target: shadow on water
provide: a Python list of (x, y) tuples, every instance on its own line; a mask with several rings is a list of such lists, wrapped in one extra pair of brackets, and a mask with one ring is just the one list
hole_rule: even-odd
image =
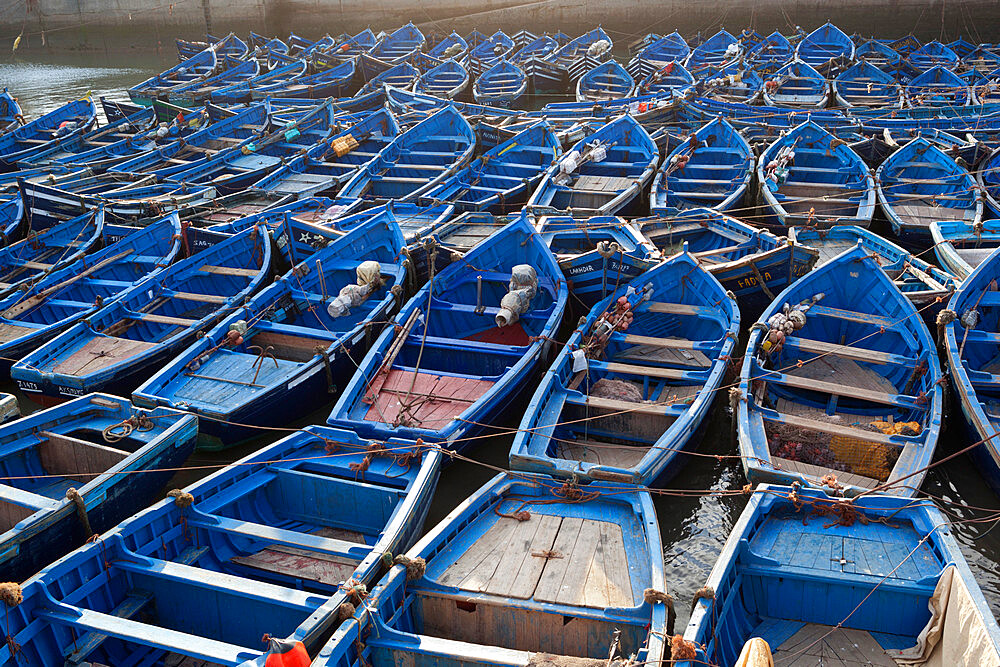
[[(703, 585), (725, 541), (748, 499), (743, 495), (676, 495), (658, 494), (654, 496), (663, 543), (668, 591), (676, 598), (677, 630), (683, 632), (694, 592)], [(125, 89), (172, 64), (174, 53), (136, 53), (112, 60), (105, 56), (90, 54), (64, 54), (32, 62), (0, 61), (0, 86), (8, 87), (19, 97), (27, 116), (39, 115), (88, 92), (124, 99)], [(716, 458), (735, 453), (728, 402), (722, 395), (713, 407), (709, 424), (698, 452), (709, 456), (692, 456), (667, 490), (729, 491), (742, 488), (746, 483), (740, 462), (734, 458)], [(502, 468), (506, 468), (512, 434), (486, 438), (466, 454), (478, 462), (458, 461), (447, 465), (430, 510), (426, 528), (435, 524)], [(974, 518), (973, 511), (950, 503), (983, 508), (1000, 508), (1000, 502), (967, 457), (959, 457), (932, 470), (922, 490), (945, 499), (954, 519)], [(956, 524), (953, 530), (996, 616), (1000, 609), (1000, 530), (993, 530), (991, 524)], [(284, 434), (272, 433), (266, 437), (223, 452), (194, 454), (187, 463), (188, 469), (178, 473), (164, 490), (187, 485)], [(967, 445), (960, 424), (963, 415), (953, 406), (938, 448), (938, 459)], [(327, 406), (290, 427), (325, 422), (331, 406)], [(515, 428), (522, 411), (513, 410), (506, 427)], [(19, 393), (23, 412), (39, 409)], [(15, 391), (9, 381), (0, 384), (0, 391)]]

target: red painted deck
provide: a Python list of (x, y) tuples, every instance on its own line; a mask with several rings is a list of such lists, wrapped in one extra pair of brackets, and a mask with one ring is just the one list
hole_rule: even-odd
[(530, 345), (531, 341), (529, 336), (519, 321), (511, 325), (503, 328), (495, 327), (464, 338), (466, 340), (496, 344), (515, 346), (525, 346)]
[[(490, 389), (494, 382), (477, 379), (441, 375), (424, 371), (418, 372), (414, 383), (412, 371), (392, 369), (384, 377), (384, 381), (377, 389), (376, 397), (365, 418), (371, 421), (432, 429), (438, 429), (444, 427)], [(401, 404), (404, 400), (410, 407), (400, 419)]]

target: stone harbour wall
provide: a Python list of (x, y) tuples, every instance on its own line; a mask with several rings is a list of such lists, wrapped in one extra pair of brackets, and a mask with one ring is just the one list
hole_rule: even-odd
[(787, 34), (797, 24), (808, 30), (830, 19), (847, 32), (897, 37), (912, 32), (922, 39), (953, 39), (961, 35), (971, 41), (1000, 41), (1000, 2), (994, 0), (622, 0), (174, 0), (2, 0), (0, 8), (0, 52), (9, 48), (15, 38), (23, 32), (20, 49), (84, 49), (153, 48), (171, 45), (175, 37), (202, 39), (207, 29), (220, 36), (232, 30), (243, 36), (251, 29), (263, 34), (285, 36), (291, 30), (308, 37), (359, 31), (365, 27), (388, 30), (411, 20), (425, 30), (470, 32), (474, 28), (487, 33), (500, 29), (513, 32), (525, 28), (537, 33), (562, 29), (572, 35), (599, 24), (621, 45), (647, 33), (679, 30), (684, 34), (710, 34), (723, 26), (734, 32), (751, 25), (763, 34), (778, 28)]

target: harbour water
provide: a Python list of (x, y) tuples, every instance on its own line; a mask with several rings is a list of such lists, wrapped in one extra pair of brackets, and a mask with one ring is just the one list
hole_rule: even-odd
[[(735, 453), (727, 397), (719, 396), (702, 445), (669, 487), (655, 496), (663, 543), (668, 587), (676, 602), (678, 631), (683, 631), (694, 592), (702, 586), (747, 498), (738, 492), (746, 483), (738, 458), (725, 458)], [(17, 96), (27, 116), (35, 117), (87, 92), (125, 100), (125, 89), (176, 62), (174, 52), (165, 49), (162, 53), (94, 54), (68, 53), (29, 60), (12, 59), (8, 53), (0, 64), (0, 86), (9, 88)], [(939, 501), (951, 518), (968, 520), (1000, 509), (1000, 501), (978, 473), (970, 459), (961, 456), (932, 469), (922, 490)], [(445, 469), (427, 522), (432, 526), (480, 485), (506, 465), (511, 436), (500, 436), (485, 441), (468, 454), (477, 462), (457, 461)], [(955, 534), (995, 616), (1000, 616), (1000, 531), (994, 529), (997, 523), (962, 523), (955, 525)], [(261, 444), (257, 443), (216, 455), (196, 454), (188, 463), (193, 469), (176, 477), (171, 486), (179, 486), (211, 471), (210, 467), (237, 459)], [(959, 425), (961, 415), (953, 404), (936, 454), (939, 459), (967, 445)], [(324, 422), (328, 409), (316, 413), (303, 423)], [(21, 395), (22, 411), (32, 409), (27, 399)], [(508, 427), (516, 428), (518, 415), (510, 415)], [(8, 382), (0, 391), (16, 391)]]

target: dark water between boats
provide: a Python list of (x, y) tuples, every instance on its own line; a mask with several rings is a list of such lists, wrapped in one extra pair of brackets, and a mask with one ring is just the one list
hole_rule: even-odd
[[(668, 589), (676, 601), (678, 631), (683, 631), (694, 592), (703, 585), (730, 531), (747, 501), (742, 494), (721, 496), (703, 492), (740, 490), (746, 482), (738, 458), (716, 458), (735, 453), (727, 396), (719, 396), (698, 453), (709, 456), (693, 456), (667, 490), (655, 497), (663, 543)], [(7, 87), (18, 97), (27, 117), (38, 116), (88, 92), (125, 100), (125, 89), (172, 64), (173, 52), (161, 53), (90, 54), (68, 53), (19, 61), (6, 54), (0, 64), (0, 86)], [(1000, 509), (999, 500), (967, 457), (959, 457), (931, 470), (922, 491), (945, 501), (944, 507), (954, 519), (968, 519), (983, 515), (968, 508)], [(499, 436), (484, 442), (469, 453), (478, 463), (456, 462), (444, 471), (428, 519), (429, 528), (505, 465), (512, 437)], [(1000, 530), (994, 530), (995, 523), (958, 524), (954, 531), (995, 616), (1000, 617)], [(196, 453), (188, 462), (189, 469), (172, 480), (170, 488), (191, 482), (223, 464), (239, 458), (267, 442), (262, 441), (218, 454)], [(953, 404), (938, 446), (938, 460), (967, 444), (960, 426), (961, 414)], [(292, 427), (324, 422), (330, 407), (325, 408)], [(37, 409), (20, 393), (22, 411)], [(507, 427), (516, 428), (521, 413), (510, 415)], [(9, 381), (0, 385), (0, 391), (17, 392)], [(697, 490), (703, 493), (689, 494), (684, 490)]]

